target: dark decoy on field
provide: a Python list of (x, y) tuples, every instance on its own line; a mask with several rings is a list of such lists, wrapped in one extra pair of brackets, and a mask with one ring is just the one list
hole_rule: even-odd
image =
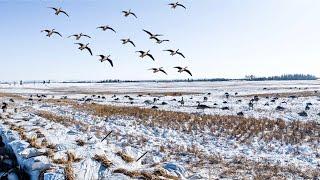
[(305, 111), (310, 110), (310, 106), (306, 105), (305, 110)]
[(149, 57), (154, 61), (155, 61), (154, 57), (150, 54), (150, 50), (146, 51), (136, 51), (136, 52), (140, 53), (140, 56), (138, 57), (143, 58), (147, 56)]
[(184, 101), (184, 98), (182, 97), (180, 101), (178, 101), (183, 107), (185, 103)]
[(244, 114), (241, 110), (241, 112), (238, 112), (237, 115), (240, 116), (244, 116)]
[(91, 37), (85, 34), (81, 33), (80, 34), (76, 34), (68, 36), (68, 38), (73, 37), (77, 38), (76, 39), (76, 40), (80, 40), (81, 37), (84, 37), (91, 38)]
[(188, 73), (191, 77), (192, 75), (192, 73), (186, 68), (188, 67), (181, 68), (183, 67), (176, 66), (178, 67), (173, 67), (179, 70), (177, 71), (180, 73), (185, 72)]
[(201, 102), (196, 102), (198, 103), (197, 108), (198, 109), (204, 109), (202, 110), (207, 109), (212, 108), (208, 106), (200, 103)]
[(223, 107), (220, 109), (225, 110), (229, 110), (229, 107)]
[(307, 117), (309, 115), (304, 111), (300, 112), (297, 114), (302, 117)]
[(55, 10), (55, 15), (60, 15), (58, 14), (62, 13), (69, 17), (69, 16), (64, 10), (63, 11), (61, 7), (59, 8), (51, 7), (47, 7), (54, 10)]
[(59, 32), (55, 31), (55, 29), (50, 30), (48, 29), (44, 29), (46, 30), (42, 30), (41, 32), (45, 32), (48, 34), (46, 36), (50, 37), (54, 34), (57, 34), (62, 37), (62, 36)]
[(80, 46), (78, 49), (82, 50), (81, 51), (85, 49), (91, 54), (91, 57), (93, 55), (91, 49), (88, 47), (89, 43), (85, 44), (87, 45), (80, 43), (74, 43)]
[(133, 45), (135, 47), (137, 46), (132, 42), (134, 41), (132, 41), (128, 38), (126, 39), (121, 39), (122, 43), (122, 44), (126, 44), (129, 43)]
[(285, 108), (281, 106), (277, 106), (276, 109), (278, 111), (284, 111), (285, 109)]
[(166, 102), (162, 102), (161, 105), (167, 105), (169, 103)]
[(152, 109), (158, 109), (158, 106), (152, 106)]

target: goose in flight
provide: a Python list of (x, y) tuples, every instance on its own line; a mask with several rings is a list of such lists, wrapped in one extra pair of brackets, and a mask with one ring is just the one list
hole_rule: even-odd
[(147, 33), (150, 37), (148, 38), (152, 39), (156, 39), (157, 41), (157, 37), (162, 36), (164, 35), (158, 34), (154, 34), (149, 31), (148, 31), (144, 29), (142, 30)]
[(126, 18), (127, 17), (130, 15), (132, 15), (136, 18), (137, 18), (136, 14), (130, 11), (132, 10), (130, 9), (127, 11), (122, 11), (122, 12)]
[(147, 56), (148, 56), (154, 61), (155, 61), (154, 57), (150, 54), (150, 50), (146, 51), (147, 52), (143, 51), (135, 51), (141, 54), (140, 55), (139, 57), (143, 58)]
[(55, 15), (60, 15), (58, 14), (62, 13), (69, 17), (69, 16), (65, 11), (60, 8), (51, 7), (47, 7), (54, 10), (55, 10)]
[(80, 46), (78, 49), (82, 50), (81, 51), (85, 49), (88, 50), (92, 57), (92, 54), (93, 56), (91, 49), (88, 47), (89, 43), (88, 43), (85, 45), (81, 43), (74, 43)]
[(185, 57), (180, 51), (179, 53), (179, 49), (175, 50), (167, 49), (169, 50), (163, 50), (166, 51), (170, 52), (170, 55), (173, 56), (178, 54), (179, 55), (183, 57), (184, 59)]
[(192, 73), (186, 68), (188, 67), (183, 68), (178, 66), (173, 68), (179, 69), (178, 70), (179, 73), (185, 72), (189, 74), (191, 77), (192, 75)]
[(114, 32), (115, 33), (117, 32), (111, 27), (107, 25), (103, 25), (105, 26), (100, 26), (96, 28), (98, 29), (102, 29), (104, 31), (108, 30), (108, 29)]
[(54, 34), (57, 34), (62, 37), (62, 36), (59, 32), (55, 31), (55, 29), (50, 30), (46, 29), (41, 31), (41, 32), (45, 32), (48, 34), (46, 36), (50, 37)]
[(106, 56), (104, 55), (97, 55), (100, 57), (99, 61), (101, 62), (108, 61), (113, 68), (113, 61), (110, 59), (111, 55)]
[(165, 39), (166, 40), (161, 40), (155, 37), (154, 39), (156, 40), (156, 43), (161, 44), (164, 42), (169, 42), (169, 40)]
[(175, 9), (180, 6), (181, 7), (185, 9), (187, 8), (182, 4), (178, 3), (180, 2), (174, 2), (176, 3), (171, 3), (167, 5), (171, 6), (172, 9)]
[(84, 37), (91, 38), (91, 37), (85, 34), (81, 33), (80, 34), (76, 34), (68, 36), (68, 38), (73, 37), (77, 38), (75, 39), (78, 40), (82, 37)]
[(130, 43), (135, 47), (136, 47), (134, 43), (133, 44), (133, 40), (132, 42), (129, 38), (125, 39), (121, 39), (123, 45), (124, 44)]
[(161, 68), (152, 68), (148, 70), (152, 70), (153, 72), (154, 73), (161, 72), (167, 75), (166, 71), (163, 70), (163, 67), (159, 67)]

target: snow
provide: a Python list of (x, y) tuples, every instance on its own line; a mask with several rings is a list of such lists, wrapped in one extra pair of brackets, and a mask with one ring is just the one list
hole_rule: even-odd
[[(53, 159), (66, 158), (67, 152), (71, 152), (82, 160), (72, 163), (76, 179), (130, 179), (129, 177), (112, 171), (119, 168), (134, 171), (153, 171), (152, 164), (158, 164), (169, 173), (183, 179), (208, 179), (210, 173), (207, 166), (199, 166), (196, 172), (190, 170), (191, 163), (194, 159), (191, 154), (181, 151), (180, 155), (166, 161), (162, 161), (170, 155), (170, 151), (177, 148), (186, 149), (195, 146), (204, 156), (217, 155), (228, 161), (235, 157), (242, 156), (250, 160), (259, 162), (263, 161), (279, 166), (293, 165), (302, 169), (318, 169), (320, 164), (319, 153), (320, 145), (307, 142), (293, 145), (289, 144), (283, 144), (276, 140), (266, 142), (258, 138), (253, 138), (251, 144), (246, 144), (227, 137), (218, 136), (216, 132), (211, 132), (210, 128), (204, 131), (196, 133), (183, 132), (179, 130), (154, 127), (140, 123), (139, 119), (131, 117), (111, 117), (107, 119), (101, 118), (85, 112), (81, 112), (71, 106), (65, 106), (35, 101), (31, 103), (23, 100), (15, 100), (8, 112), (2, 114), (10, 116), (5, 121), (24, 127), (27, 137), (35, 136), (35, 128), (42, 132), (47, 141), (57, 146)], [(275, 103), (270, 103), (270, 98), (261, 97), (259, 101), (255, 103), (253, 111), (248, 108), (248, 103), (254, 94), (293, 93), (310, 91), (320, 91), (320, 81), (260, 82), (244, 82), (234, 81), (227, 82), (154, 83), (87, 84), (65, 84), (59, 83), (44, 85), (39, 84), (11, 85), (0, 85), (0, 92), (19, 94), (27, 98), (31, 95), (40, 94), (52, 95), (56, 99), (66, 96), (70, 99), (75, 100), (91, 98), (94, 103), (118, 106), (131, 106), (145, 108), (151, 108), (154, 104), (161, 110), (213, 115), (235, 115), (241, 111), (245, 116), (260, 119), (265, 118), (273, 120), (280, 118), (287, 121), (320, 122), (320, 116), (316, 115), (320, 112), (320, 93), (295, 99), (281, 96)], [(20, 165), (31, 175), (31, 179), (37, 179), (41, 171), (49, 168), (52, 169), (44, 174), (44, 179), (51, 180), (64, 179), (63, 165), (54, 164), (50, 158), (44, 155), (46, 149), (31, 148), (28, 143), (21, 139), (18, 133), (10, 129), (9, 125), (0, 122), (0, 134), (3, 138), (4, 143), (12, 149)], [(89, 128), (85, 131), (77, 124), (67, 126), (38, 116), (35, 111), (43, 111), (71, 118), (76, 122), (85, 123)], [(116, 154), (119, 150), (136, 159), (147, 151), (147, 155), (137, 162), (127, 163)], [(111, 168), (106, 168), (92, 158), (95, 154), (104, 155), (112, 162)], [(307, 103), (312, 103), (307, 117), (298, 116), (299, 112), (304, 111)], [(212, 107), (204, 110), (196, 109), (197, 101)], [(164, 96), (165, 92), (182, 92), (183, 96)], [(110, 131), (114, 132), (106, 140), (101, 142), (102, 138)], [(86, 145), (80, 146), (75, 142), (79, 139), (85, 141)], [(283, 111), (276, 111), (275, 108), (280, 105), (286, 109)], [(183, 97), (186, 105), (182, 106), (178, 102)], [(167, 148), (164, 152), (159, 151), (161, 145)], [(226, 91), (231, 95), (228, 99), (223, 95)], [(106, 99), (91, 96), (96, 93)], [(18, 113), (13, 113), (13, 108), (20, 108)], [(6, 101), (10, 98), (0, 97), (0, 101)], [(152, 103), (155, 97), (159, 98), (158, 102)], [(207, 102), (202, 101), (204, 96), (208, 97)], [(230, 110), (222, 110), (221, 107), (229, 107)], [(101, 131), (103, 135), (97, 135), (97, 130)], [(115, 102), (114, 93), (119, 100)], [(127, 93), (133, 100), (126, 98)], [(154, 93), (159, 95), (150, 95), (146, 93)], [(168, 105), (160, 105), (166, 101)], [(153, 104), (148, 104), (144, 102), (149, 101)], [(268, 102), (270, 106), (264, 106)], [(137, 96), (143, 94), (142, 98)]]

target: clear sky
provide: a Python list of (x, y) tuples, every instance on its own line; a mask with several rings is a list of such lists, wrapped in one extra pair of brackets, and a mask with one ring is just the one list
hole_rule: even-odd
[[(172, 1), (164, 0), (18, 0), (0, 0), (0, 80), (40, 80), (44, 79), (59, 80), (135, 79), (167, 79), (188, 78), (187, 74), (178, 74), (172, 66), (188, 66), (196, 78), (224, 77), (229, 78), (241, 78), (249, 74), (260, 76), (277, 75), (288, 73), (308, 73), (320, 76), (320, 0), (181, 0), (188, 10), (181, 9), (171, 10), (167, 4)], [(101, 54), (110, 54), (114, 61), (115, 67), (111, 68), (107, 63), (100, 63), (97, 56), (90, 56), (87, 52), (78, 50), (74, 40), (65, 38), (72, 34), (81, 32), (91, 35), (92, 39), (83, 39), (79, 42), (90, 43), (94, 55)], [(172, 41), (159, 45), (150, 40), (141, 29), (145, 29), (162, 34)], [(135, 51), (149, 49), (156, 59), (155, 63), (149, 59), (140, 59)], [(40, 30), (53, 27), (65, 37), (55, 36), (49, 39)], [(186, 60), (177, 56), (172, 57), (162, 50), (168, 48), (179, 49), (185, 54)], [(56, 16), (49, 6), (61, 7), (70, 14), (70, 19), (63, 15)], [(170, 75), (154, 74), (146, 69), (153, 67), (164, 67)], [(108, 24), (116, 29), (118, 33), (98, 31), (96, 26)], [(129, 37), (137, 44), (136, 48), (122, 45), (119, 39)], [(123, 18), (121, 11), (131, 9), (137, 14), (138, 18)]]

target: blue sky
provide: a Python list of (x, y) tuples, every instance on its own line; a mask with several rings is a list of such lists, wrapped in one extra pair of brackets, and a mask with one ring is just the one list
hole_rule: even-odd
[[(45, 79), (58, 80), (139, 79), (167, 79), (188, 78), (187, 74), (179, 74), (171, 67), (176, 66), (188, 66), (193, 73), (195, 78), (207, 78), (216, 77), (241, 78), (249, 74), (254, 74), (258, 76), (279, 75), (285, 73), (309, 73), (320, 76), (320, 0), (267, 0), (263, 1), (251, 0), (188, 0), (180, 1), (188, 8), (172, 10), (167, 6), (170, 0), (56, 0), (52, 1), (36, 0), (0, 0), (0, 50), (0, 80), (40, 80)], [(74, 40), (65, 38), (70, 35), (81, 32), (91, 35), (92, 39), (83, 39), (79, 42), (90, 43), (94, 54), (110, 54), (116, 67), (112, 68), (107, 64), (99, 62), (97, 57), (78, 50)], [(142, 29), (147, 29), (154, 32), (164, 34), (171, 42), (159, 45), (148, 39)], [(63, 34), (63, 38), (56, 36), (52, 38), (45, 37), (40, 31), (47, 28), (54, 28)], [(149, 59), (140, 59), (135, 51), (149, 49), (156, 59), (155, 63)], [(179, 49), (186, 55), (186, 59), (178, 57), (172, 57), (161, 50), (170, 48)], [(55, 16), (49, 6), (61, 7), (70, 14), (70, 18), (63, 16)], [(109, 24), (117, 30), (117, 34), (99, 31), (96, 27), (104, 24)], [(146, 69), (153, 67), (164, 67), (170, 75), (154, 74)], [(137, 44), (136, 48), (122, 45), (119, 39), (129, 37)], [(137, 14), (138, 18), (123, 18), (121, 11), (131, 9)]]

